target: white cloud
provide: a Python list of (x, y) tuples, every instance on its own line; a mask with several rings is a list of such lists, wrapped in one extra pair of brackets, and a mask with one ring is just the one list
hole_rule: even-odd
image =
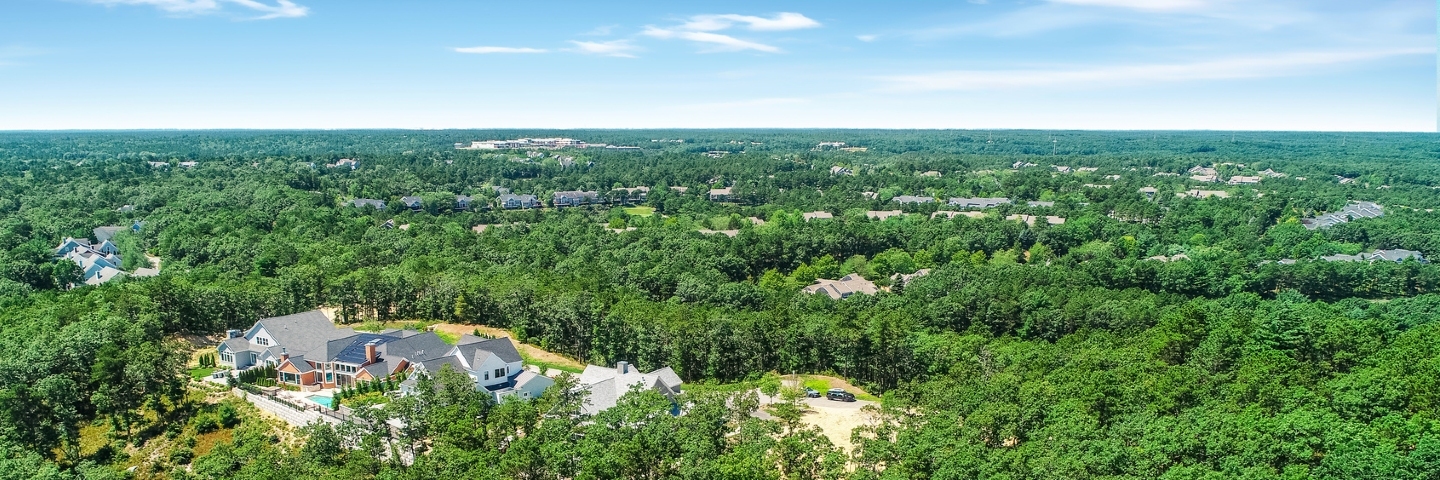
[(738, 38), (718, 32), (735, 27), (739, 27), (753, 31), (784, 31), (820, 27), (820, 23), (801, 14), (792, 12), (782, 12), (769, 17), (733, 14), (717, 14), (695, 15), (680, 25), (667, 28), (648, 26), (641, 34), (660, 39), (682, 39), (707, 45), (701, 52), (730, 52), (750, 50), (771, 53), (779, 53), (781, 49), (771, 45)]
[(1159, 11), (1192, 9), (1210, 6), (1219, 2), (1211, 0), (1048, 0), (1052, 3), (1087, 6), (1122, 8), (1141, 10)]
[(677, 38), (701, 43), (708, 44), (707, 52), (753, 50), (770, 53), (777, 53), (781, 51), (778, 47), (744, 40), (718, 33), (662, 29), (648, 26), (642, 34), (653, 37), (663, 39)]
[(1076, 69), (972, 70), (880, 77), (882, 81), (889, 83), (892, 90), (909, 91), (982, 90), (1040, 87), (1104, 87), (1202, 80), (1222, 80), (1290, 76), (1325, 67), (1406, 55), (1435, 55), (1433, 47), (1389, 50), (1366, 51), (1301, 52), (1262, 57), (1247, 57), (1179, 64), (1123, 65)]
[(784, 31), (820, 27), (820, 23), (801, 14), (792, 12), (781, 12), (770, 18), (735, 14), (705, 15), (697, 15), (692, 17), (684, 24), (680, 28), (684, 30), (699, 31), (714, 31), (725, 30), (736, 24), (745, 24), (747, 29), (758, 31)]
[(126, 5), (151, 6), (163, 11), (178, 15), (197, 15), (224, 12), (226, 4), (233, 4), (260, 14), (252, 19), (298, 18), (308, 15), (309, 11), (308, 7), (298, 5), (290, 0), (274, 0), (274, 4), (266, 3), (256, 0), (89, 0), (93, 3), (109, 6)]
[(590, 54), (619, 57), (633, 58), (636, 56), (632, 52), (639, 51), (638, 47), (632, 44), (627, 40), (615, 40), (613, 41), (600, 42), (578, 41), (570, 41), (577, 47), (571, 51)]
[(530, 53), (546, 53), (547, 49), (542, 49), (523, 47), (478, 46), (474, 47), (466, 47), (454, 48), (454, 51), (461, 53), (482, 54), (494, 54), (498, 53), (503, 54)]
[(872, 42), (878, 39), (879, 35), (869, 34), (861, 35), (856, 36), (857, 39), (864, 42)]
[(614, 29), (619, 27), (619, 25), (601, 25), (603, 26), (598, 26), (590, 31), (581, 34), (581, 35), (592, 36), (605, 36), (610, 34)]
[(16, 60), (27, 57), (40, 55), (46, 52), (39, 49), (15, 45), (0, 46), (0, 67), (17, 65)]

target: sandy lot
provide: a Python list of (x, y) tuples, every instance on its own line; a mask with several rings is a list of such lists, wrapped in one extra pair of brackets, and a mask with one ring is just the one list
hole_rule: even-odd
[[(820, 428), (824, 435), (833, 443), (848, 452), (852, 448), (851, 435), (855, 428), (872, 423), (874, 419), (862, 410), (864, 406), (876, 404), (873, 402), (859, 400), (852, 402), (831, 401), (823, 398), (806, 398), (802, 400), (808, 408), (801, 418), (806, 423)], [(778, 399), (759, 394), (763, 409), (757, 413), (757, 417), (768, 419), (774, 418), (764, 411), (763, 406), (778, 401)], [(857, 390), (849, 390), (853, 393)]]

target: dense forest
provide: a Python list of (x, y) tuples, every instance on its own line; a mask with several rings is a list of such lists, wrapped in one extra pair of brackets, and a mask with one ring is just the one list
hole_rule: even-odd
[[(1319, 257), (1389, 248), (1440, 256), (1440, 138), (1425, 134), (812, 130), (514, 131), (146, 132), (0, 132), (0, 480), (40, 478), (842, 478), (865, 479), (972, 478), (1440, 478), (1440, 266), (1422, 261), (1338, 262)], [(684, 394), (681, 416), (657, 395), (633, 394), (614, 409), (587, 418), (563, 381), (539, 400), (496, 403), (445, 374), (426, 379), (425, 393), (366, 410), (377, 422), (283, 432), (189, 386), (190, 339), (318, 307), (334, 307), (341, 322), (436, 320), (506, 329), (524, 341), (593, 365), (630, 361), (646, 369), (670, 366), (696, 389)], [(773, 371), (839, 375), (883, 397), (847, 450), (833, 444), (785, 404), (765, 414), (744, 385), (762, 384)], [(73, 262), (53, 256), (56, 244), (107, 225), (135, 226), (115, 238), (130, 269), (155, 256), (161, 274), (86, 286)], [(557, 135), (640, 150), (566, 149), (526, 155), (524, 151), (455, 149), (469, 141)], [(548, 199), (556, 191), (597, 190), (601, 203), (577, 208), (500, 209), (493, 186)], [(133, 458), (146, 442), (190, 438), (219, 424), (227, 436), (200, 454)], [(854, 273), (877, 282), (882, 291), (838, 300), (801, 292), (811, 281)], [(1383, 204), (1385, 215), (1309, 230), (1301, 219), (1339, 210), (1352, 200)], [(973, 216), (934, 216), (948, 197), (1007, 197), (1014, 201)], [(1187, 171), (1196, 166), (1215, 168), (1221, 183), (1196, 183)], [(1285, 174), (1235, 186), (1222, 180), (1264, 170)], [(650, 186), (645, 200), (628, 202), (614, 188)], [(899, 195), (939, 197), (937, 204), (897, 204)], [(353, 207), (355, 198), (383, 199), (387, 209)], [(865, 152), (816, 147), (820, 142), (844, 142)], [(400, 207), (404, 195), (424, 199), (417, 211)], [(391, 418), (405, 419), (405, 429), (373, 428)], [(1225, 197), (1185, 195), (1191, 189), (1223, 190)], [(732, 196), (712, 202), (708, 190), (727, 187)], [(929, 273), (904, 284), (891, 278), (923, 270)], [(475, 196), (475, 207), (460, 208), (455, 195)], [(833, 220), (805, 220), (812, 211), (831, 212)], [(1006, 219), (1014, 214), (1040, 216), (1034, 224)], [(342, 157), (359, 160), (355, 168), (330, 166)], [(880, 221), (867, 211), (903, 210)]]

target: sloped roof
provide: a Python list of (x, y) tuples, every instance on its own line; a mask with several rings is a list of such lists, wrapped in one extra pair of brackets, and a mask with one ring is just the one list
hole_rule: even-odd
[(292, 355), (288, 358), (288, 362), (296, 369), (298, 373), (305, 373), (315, 370), (311, 366), (309, 362), (305, 360), (303, 356)]
[(123, 271), (107, 266), (97, 271), (94, 275), (86, 279), (84, 283), (91, 285), (96, 285), (107, 282), (114, 279), (126, 275)]
[(377, 209), (384, 209), (385, 205), (384, 201), (375, 199), (368, 199), (359, 198), (349, 201), (350, 204), (356, 207), (362, 207), (366, 205), (369, 205)]
[(353, 329), (336, 329), (334, 324), (319, 309), (311, 311), (259, 320), (256, 324), (268, 332), (278, 345), (286, 348), (290, 355), (304, 355), (314, 350), (325, 347), (331, 339), (348, 337), (355, 334)]
[(672, 368), (667, 366), (657, 370), (650, 372), (650, 375), (655, 375), (672, 388), (678, 387), (683, 384), (683, 380), (676, 374)]
[(373, 342), (377, 347), (377, 356), (379, 352), (378, 346), (394, 340), (399, 340), (399, 338), (373, 333), (366, 333), (362, 332), (345, 337), (331, 340), (327, 342), (323, 357), (320, 361), (328, 361), (333, 360), (346, 363), (357, 364), (364, 364), (367, 360), (365, 349), (366, 345)]
[[(452, 370), (459, 372), (465, 372), (466, 370), (462, 363), (455, 356), (446, 356), (444, 357), (416, 362), (424, 371), (432, 375), (436, 374), (442, 369), (444, 365), (450, 365)], [(411, 379), (416, 378), (412, 376)]]
[(673, 389), (678, 387), (680, 383), (670, 384), (664, 377), (671, 377), (678, 382), (678, 376), (668, 367), (648, 373), (641, 373), (633, 368), (627, 373), (620, 373), (617, 369), (592, 365), (588, 365), (579, 378), (580, 387), (590, 393), (582, 407), (582, 413), (595, 414), (617, 405), (618, 399), (633, 388), (646, 389), (653, 389), (673, 398)]
[(103, 243), (125, 228), (120, 226), (103, 226), (94, 228), (93, 233), (97, 243)]
[(221, 343), (228, 351), (235, 352), (249, 351), (249, 343), (244, 337), (237, 337), (233, 338), (230, 338)]
[(522, 358), (509, 338), (485, 339), (471, 335), (465, 333), (457, 343), (456, 347), (464, 358), (471, 359), (478, 359), (477, 351), (484, 351), (495, 355), (502, 361), (508, 363), (521, 362)]
[(378, 352), (382, 358), (388, 358), (392, 360), (407, 359), (413, 362), (418, 362), (443, 357), (450, 351), (451, 346), (443, 341), (439, 336), (432, 332), (421, 333), (410, 331), (402, 331), (391, 335), (393, 339), (377, 347)]
[(1389, 261), (1399, 262), (1409, 258), (1413, 258), (1423, 261), (1423, 255), (1417, 251), (1401, 249), (1391, 249), (1389, 250), (1375, 250), (1370, 258), (1375, 259), (1379, 259)]
[(874, 294), (879, 291), (873, 283), (858, 275), (852, 274), (845, 276), (838, 280), (817, 279), (815, 284), (805, 287), (804, 292), (809, 293), (823, 293), (835, 300), (846, 298), (855, 293)]

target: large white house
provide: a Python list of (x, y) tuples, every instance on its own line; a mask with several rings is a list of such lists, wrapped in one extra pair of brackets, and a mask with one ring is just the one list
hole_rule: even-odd
[(469, 375), (476, 382), (476, 388), (491, 392), (498, 399), (511, 395), (526, 398), (537, 397), (554, 382), (549, 378), (524, 370), (521, 357), (509, 339), (486, 339), (464, 334), (455, 345), (448, 344), (433, 332), (389, 329), (374, 333), (358, 332), (351, 328), (338, 328), (319, 310), (259, 320), (246, 331), (230, 330), (228, 338), (217, 347), (219, 363), (241, 370), (258, 366), (271, 366), (277, 369), (276, 381), (309, 390), (341, 387), (405, 373), (411, 374), (401, 385), (401, 393), (413, 393), (419, 374), (435, 374), (446, 365)]
[(673, 369), (666, 367), (644, 374), (627, 362), (617, 362), (615, 369), (588, 364), (578, 378), (578, 387), (588, 393), (581, 409), (583, 414), (592, 415), (613, 407), (617, 404), (620, 397), (634, 389), (657, 391), (668, 398), (674, 403), (683, 382)]

